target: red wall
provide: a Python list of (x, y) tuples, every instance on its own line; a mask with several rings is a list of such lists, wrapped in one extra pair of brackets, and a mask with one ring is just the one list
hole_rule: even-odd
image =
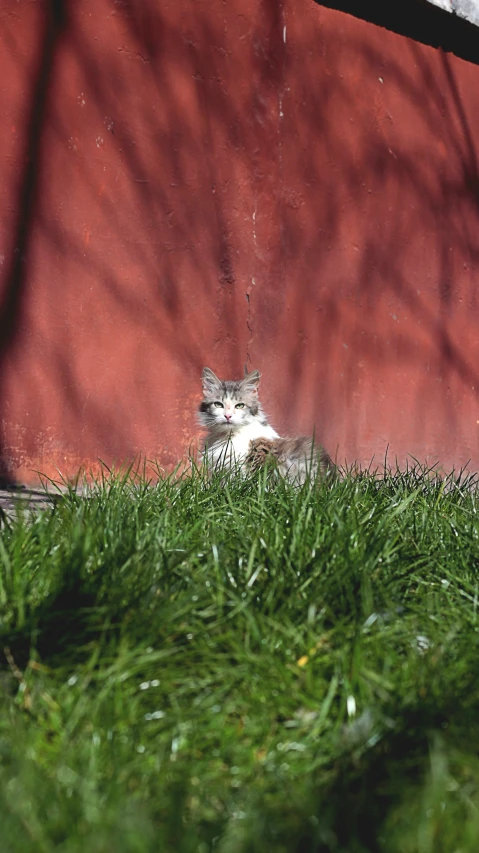
[(201, 368), (205, 363), (227, 379), (242, 374), (244, 362), (263, 372), (263, 400), (275, 426), (283, 433), (316, 432), (339, 459), (382, 462), (385, 452), (403, 462), (408, 454), (451, 467), (467, 463), (479, 468), (479, 288), (479, 66), (309, 0), (57, 0), (3, 1), (0, 8), (0, 273), (0, 402), (3, 474), (32, 482), (37, 472), (73, 474), (81, 463), (122, 461), (141, 453), (167, 466), (177, 461), (197, 432), (194, 413), (199, 399)]

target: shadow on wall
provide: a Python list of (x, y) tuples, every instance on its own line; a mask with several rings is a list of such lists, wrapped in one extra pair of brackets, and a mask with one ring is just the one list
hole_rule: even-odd
[[(225, 374), (242, 373), (243, 364), (264, 367), (276, 395), (265, 396), (276, 422), (291, 430), (320, 428), (330, 446), (338, 441), (343, 455), (369, 457), (391, 440), (401, 450), (434, 450), (448, 435), (478, 450), (453, 402), (463, 395), (469, 409), (479, 393), (475, 268), (479, 260), (477, 143), (479, 131), (479, 73), (476, 66), (312, 3), (275, 0), (201, 3), (116, 0), (52, 0), (22, 9), (8, 1), (1, 10), (3, 47), (1, 60), (0, 111), (12, 132), (0, 144), (4, 215), (1, 228), (0, 383), (3, 429), (0, 474), (9, 479), (18, 465), (51, 457), (72, 465), (77, 460), (128, 458), (143, 450), (169, 464), (178, 458), (195, 429), (190, 417), (204, 361)], [(430, 440), (432, 422), (444, 425)], [(468, 60), (472, 59), (473, 41), (468, 34)], [(403, 410), (408, 429), (397, 424)]]
[[(293, 205), (283, 204), (281, 219), (286, 268), (293, 269), (300, 286), (290, 290), (283, 333), (289, 326), (303, 332), (290, 356), (287, 376), (301, 386), (301, 372), (307, 372), (303, 395), (320, 394), (323, 424), (330, 418), (336, 433), (341, 428), (335, 407), (341, 400), (343, 413), (352, 412), (343, 441), (349, 447), (370, 449), (363, 458), (386, 449), (390, 441), (402, 451), (443, 458), (448, 443), (449, 464), (464, 463), (477, 452), (477, 398), (479, 393), (476, 270), (478, 262), (479, 177), (477, 159), (479, 124), (478, 69), (440, 51), (433, 51), (412, 40), (398, 39), (378, 28), (338, 16), (334, 22), (322, 17), (306, 64), (296, 76), (288, 134), (304, 167), (302, 179), (306, 215), (318, 225), (308, 241)], [(430, 34), (455, 47), (461, 43), (458, 34), (467, 34), (461, 45), (469, 59), (479, 59), (479, 31), (444, 14), (423, 10), (431, 26)], [(427, 30), (423, 19), (419, 28), (417, 18), (410, 17), (412, 34), (425, 41)], [(382, 14), (382, 22), (407, 33), (391, 15)], [(315, 79), (312, 74), (312, 54), (322, 61)], [(340, 9), (361, 4), (335, 3)]]
[[(22, 311), (29, 272), (29, 245), (37, 214), (42, 177), (40, 155), (55, 56), (59, 42), (67, 24), (65, 3), (52, 1), (46, 15), (38, 15), (35, 24), (39, 24), (37, 53), (29, 71), (29, 97), (22, 113), (22, 125), (19, 130), (19, 174), (14, 174), (11, 187), (12, 204), (8, 197), (3, 199), (5, 207), (3, 217), (7, 252), (1, 255), (2, 268), (0, 303), (0, 396), (3, 400), (2, 379), (10, 350), (14, 345), (21, 325)], [(2, 435), (0, 446), (0, 483), (12, 480)], [(4, 43), (15, 62), (19, 53), (12, 26), (3, 31)], [(4, 410), (1, 414), (3, 422), (8, 415)]]

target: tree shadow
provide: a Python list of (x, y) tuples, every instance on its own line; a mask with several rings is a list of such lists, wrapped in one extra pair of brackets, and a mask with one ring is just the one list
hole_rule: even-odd
[[(6, 260), (0, 300), (0, 388), (6, 358), (16, 338), (22, 318), (22, 311), (29, 274), (29, 240), (36, 216), (41, 182), (41, 164), (43, 131), (46, 117), (45, 113), (51, 86), (57, 46), (68, 26), (66, 3), (62, 0), (49, 0), (40, 22), (37, 53), (32, 63), (30, 85), (30, 96), (24, 116), (22, 147), (20, 156), (24, 165), (19, 177), (16, 188), (17, 202), (11, 228), (10, 245)], [(0, 440), (0, 485), (12, 483), (13, 478), (4, 447), (4, 436)], [(10, 49), (15, 53), (15, 43), (10, 41)], [(7, 46), (9, 39), (7, 30), (6, 35)]]
[[(73, 470), (82, 462), (125, 460), (144, 452), (172, 465), (192, 438), (200, 370), (206, 362), (225, 374), (241, 374), (245, 363), (265, 370), (265, 405), (282, 431), (311, 431), (314, 426), (334, 455), (369, 459), (390, 444), (394, 452), (443, 453), (447, 463), (478, 452), (471, 424), (478, 392), (475, 267), (479, 256), (477, 138), (473, 88), (478, 57), (476, 29), (426, 6), (406, 4), (387, 10), (361, 2), (361, 15), (380, 27), (341, 14), (358, 12), (359, 3), (294, 4), (288, 0), (209, 7), (198, 4), (188, 11), (154, 2), (51, 0), (32, 15), (11, 2), (2, 14), (3, 68), (12, 85), (0, 93), (9, 134), (0, 143), (6, 217), (0, 235), (2, 285), (0, 311), (1, 476), (4, 481), (32, 468)], [(455, 52), (462, 60), (432, 48), (436, 44)]]

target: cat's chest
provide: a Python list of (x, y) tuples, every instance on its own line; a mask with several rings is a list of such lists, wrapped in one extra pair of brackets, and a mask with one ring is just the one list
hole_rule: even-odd
[(278, 435), (272, 427), (268, 426), (252, 424), (245, 427), (237, 432), (232, 438), (230, 442), (236, 458), (243, 458), (248, 454), (251, 441), (258, 438), (267, 438), (269, 439), (278, 437)]
[(254, 424), (250, 424), (234, 432), (226, 439), (214, 443), (208, 447), (207, 453), (210, 463), (216, 464), (220, 462), (227, 465), (242, 462), (249, 452), (250, 446), (250, 442), (255, 439), (262, 438), (272, 439), (279, 437), (276, 432), (270, 425)]

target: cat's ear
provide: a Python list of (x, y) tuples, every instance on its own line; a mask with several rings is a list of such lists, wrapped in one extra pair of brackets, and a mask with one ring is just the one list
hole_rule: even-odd
[(257, 396), (261, 373), (257, 370), (253, 370), (253, 371), (245, 376), (241, 383), (242, 388), (247, 390), (256, 395)]
[(203, 395), (208, 396), (215, 395), (221, 386), (221, 382), (212, 370), (207, 367), (204, 367), (202, 373), (202, 381)]

